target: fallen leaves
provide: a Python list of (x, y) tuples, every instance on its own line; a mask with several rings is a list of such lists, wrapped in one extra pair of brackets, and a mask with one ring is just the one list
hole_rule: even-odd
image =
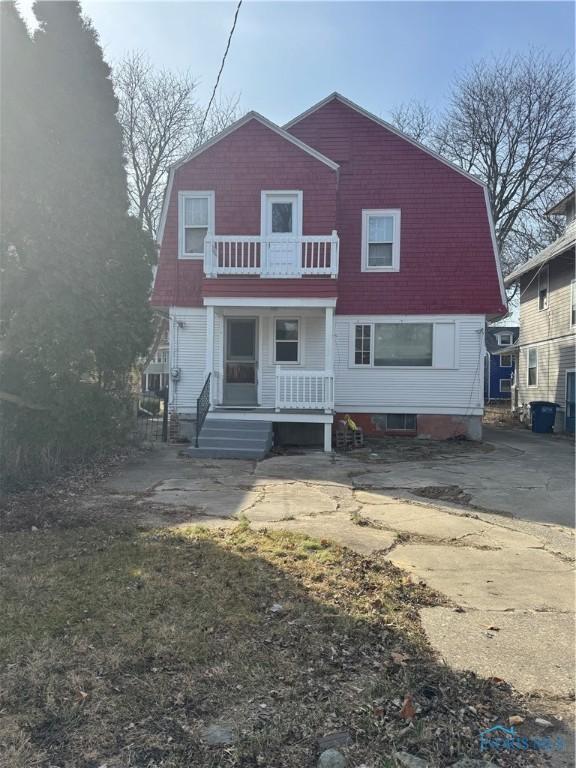
[(413, 701), (413, 698), (411, 694), (406, 694), (401, 708), (399, 714), (400, 717), (407, 720), (411, 720), (415, 718), (416, 712)]

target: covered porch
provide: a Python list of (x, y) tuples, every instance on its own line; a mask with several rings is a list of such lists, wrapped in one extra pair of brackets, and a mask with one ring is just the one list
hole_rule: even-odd
[(207, 314), (205, 380), (209, 379), (209, 418), (230, 418), (246, 420), (268, 420), (274, 422), (300, 422), (323, 423), (327, 426), (326, 439), (331, 428), (334, 403), (333, 342), (334, 298), (310, 299), (276, 298), (204, 298)]

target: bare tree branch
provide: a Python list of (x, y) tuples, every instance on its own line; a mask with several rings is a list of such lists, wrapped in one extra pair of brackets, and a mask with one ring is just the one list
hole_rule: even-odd
[[(200, 128), (204, 111), (196, 98), (197, 83), (189, 73), (180, 74), (164, 70), (156, 71), (142, 52), (131, 52), (115, 67), (114, 82), (120, 105), (119, 119), (123, 129), (131, 205), (135, 214), (146, 229), (154, 235), (157, 227), (167, 175), (170, 165), (198, 145)], [(208, 140), (236, 119), (238, 114), (238, 96), (214, 102), (203, 132), (204, 140)]]
[(574, 77), (568, 57), (556, 59), (538, 52), (532, 52), (524, 56), (509, 56), (476, 63), (453, 83), (450, 105), (434, 126), (424, 117), (431, 115), (428, 107), (416, 104), (401, 107), (393, 113), (393, 120), (398, 127), (423, 140), (448, 159), (485, 181), (488, 187), (504, 272), (508, 272), (531, 256), (558, 234), (558, 224), (543, 219), (544, 211), (569, 191), (573, 182), (574, 146)]

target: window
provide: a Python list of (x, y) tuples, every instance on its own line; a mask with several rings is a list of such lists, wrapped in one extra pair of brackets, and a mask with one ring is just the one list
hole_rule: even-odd
[(284, 234), (293, 232), (293, 202), (279, 202), (271, 201), (271, 231), (275, 234)]
[(417, 427), (416, 416), (415, 414), (386, 414), (386, 431), (406, 431), (415, 432)]
[(500, 379), (499, 383), (500, 385), (500, 392), (503, 393), (510, 393), (511, 391), (511, 380), (509, 379)]
[(537, 348), (533, 347), (527, 350), (527, 380), (528, 386), (537, 386), (538, 378), (538, 352)]
[(290, 363), (297, 364), (299, 361), (299, 320), (295, 319), (276, 319), (275, 324), (275, 363)]
[(370, 365), (371, 361), (371, 325), (355, 325), (354, 352), (354, 361), (355, 365)]
[(509, 354), (505, 355), (500, 355), (500, 366), (503, 367), (511, 367), (512, 365), (512, 356)]
[(374, 345), (373, 362), (374, 366), (432, 366), (433, 334), (433, 323), (375, 323), (374, 328)]
[(503, 333), (498, 335), (498, 344), (502, 346), (506, 346), (511, 344), (512, 342), (512, 334), (508, 333)]
[(179, 257), (184, 258), (202, 258), (204, 254), (204, 242), (206, 235), (214, 233), (214, 192), (179, 192), (179, 219), (180, 223), (179, 246)]
[(576, 281), (571, 281), (571, 297), (570, 308), (571, 316), (570, 314), (571, 320), (571, 325), (576, 325)]
[(548, 309), (549, 301), (548, 302), (549, 282), (549, 268), (546, 264), (540, 271), (538, 277), (538, 304), (539, 310), (544, 310)]
[(362, 271), (399, 271), (400, 243), (400, 210), (393, 210), (363, 210), (362, 215)]

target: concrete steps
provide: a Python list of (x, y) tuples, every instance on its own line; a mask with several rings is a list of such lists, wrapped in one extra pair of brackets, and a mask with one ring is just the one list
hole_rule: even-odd
[(186, 449), (186, 454), (195, 458), (220, 458), (261, 459), (265, 457), (271, 449), (273, 436), (271, 422), (261, 421), (248, 421), (229, 419), (211, 419), (207, 417), (199, 437), (199, 447), (192, 446)]

